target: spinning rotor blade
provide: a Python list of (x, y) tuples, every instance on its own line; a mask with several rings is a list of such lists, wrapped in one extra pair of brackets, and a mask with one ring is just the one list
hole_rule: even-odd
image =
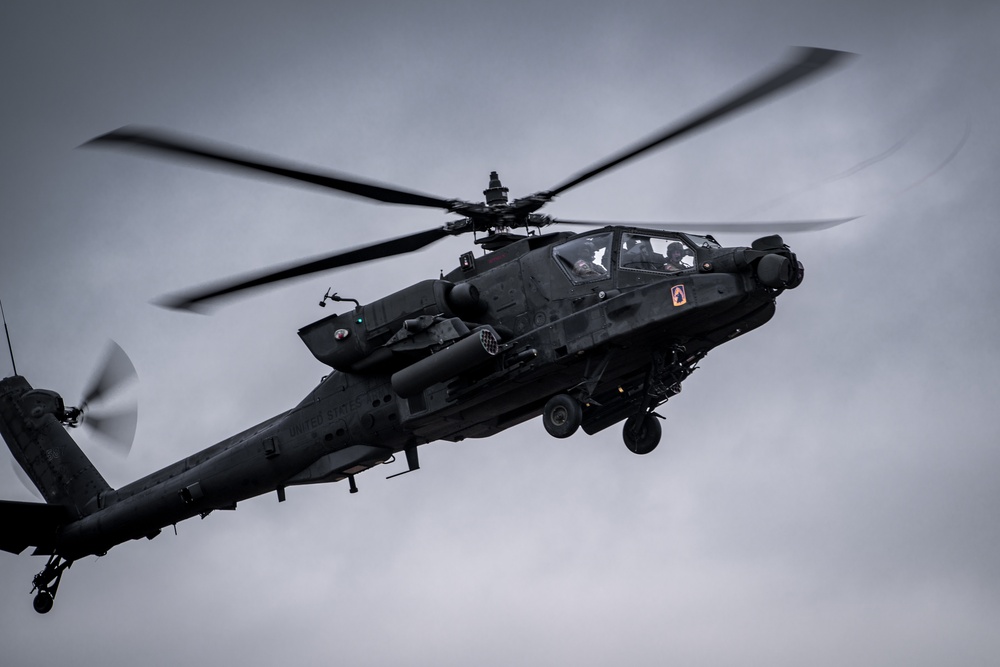
[[(103, 361), (76, 411), (76, 415), (81, 417), (79, 423), (88, 426), (106, 439), (108, 443), (116, 453), (127, 456), (131, 447), (136, 429), (138, 408), (134, 405), (114, 413), (94, 414), (91, 404), (107, 398), (110, 393), (139, 378), (132, 362), (122, 348), (115, 341), (110, 341)], [(75, 426), (77, 422), (75, 416), (69, 426)]]
[(731, 222), (609, 222), (551, 219), (551, 224), (563, 224), (596, 227), (603, 227), (612, 225), (659, 229), (683, 232), (704, 232), (761, 233), (765, 234), (776, 233), (788, 233), (825, 230), (858, 219), (854, 217), (803, 221), (767, 221)]
[(83, 146), (109, 146), (140, 149), (170, 156), (210, 163), (218, 167), (231, 167), (311, 184), (352, 195), (385, 203), (427, 207), (448, 210), (456, 210), (464, 204), (456, 200), (447, 200), (390, 186), (366, 182), (347, 175), (279, 163), (276, 159), (233, 148), (181, 136), (154, 129), (127, 126), (87, 141)]
[(814, 75), (850, 54), (838, 51), (816, 48), (801, 48), (796, 50), (797, 58), (774, 72), (739, 89), (689, 120), (676, 126), (671, 126), (608, 158), (551, 190), (536, 195), (547, 201), (577, 185), (642, 154), (756, 102), (780, 90)]
[(114, 389), (130, 381), (138, 378), (135, 368), (128, 356), (116, 342), (110, 340), (105, 359), (98, 372), (92, 380), (89, 388), (84, 394), (81, 405), (85, 405), (98, 400)]
[(451, 234), (447, 228), (436, 228), (357, 248), (282, 268), (248, 276), (229, 282), (219, 283), (214, 286), (175, 295), (156, 302), (160, 305), (173, 309), (194, 310), (203, 302), (241, 291), (309, 274), (406, 253), (418, 250)]
[(89, 412), (85, 417), (83, 423), (105, 438), (109, 446), (118, 454), (126, 457), (129, 453), (136, 433), (138, 411), (137, 406), (133, 406), (114, 413), (95, 414)]
[[(843, 52), (816, 48), (798, 49), (795, 59), (770, 73), (746, 84), (687, 120), (666, 128), (592, 166), (551, 190), (538, 192), (507, 204), (506, 192), (495, 175), (496, 187), (504, 194), (481, 203), (441, 198), (395, 187), (368, 182), (351, 176), (294, 164), (236, 148), (148, 128), (124, 127), (93, 139), (84, 145), (136, 149), (176, 158), (309, 184), (378, 202), (443, 209), (466, 217), (444, 226), (253, 274), (167, 297), (158, 303), (168, 308), (194, 310), (205, 302), (238, 292), (314, 273), (415, 251), (447, 236), (470, 231), (495, 232), (521, 225), (556, 223), (605, 226), (605, 222), (557, 221), (533, 214), (558, 195), (631, 159), (738, 111), (816, 74), (849, 55)], [(684, 230), (753, 231), (752, 225), (728, 223), (648, 223), (640, 226), (680, 227)], [(770, 231), (802, 231), (808, 229), (826, 229), (847, 219), (807, 222), (755, 223)], [(106, 391), (99, 381), (84, 403)]]

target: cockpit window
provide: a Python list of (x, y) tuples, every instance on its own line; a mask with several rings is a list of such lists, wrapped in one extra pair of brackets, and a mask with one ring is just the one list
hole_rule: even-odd
[(693, 268), (697, 256), (695, 250), (686, 243), (677, 238), (671, 238), (625, 233), (622, 237), (622, 247), (620, 255), (620, 266), (627, 269), (663, 272), (667, 273), (683, 271)]
[(612, 237), (611, 233), (607, 233), (573, 239), (557, 246), (553, 250), (553, 255), (567, 271), (575, 283), (588, 282), (607, 278), (609, 274), (611, 241)]
[(713, 237), (700, 235), (686, 234), (686, 235), (697, 247), (718, 249), (722, 247)]

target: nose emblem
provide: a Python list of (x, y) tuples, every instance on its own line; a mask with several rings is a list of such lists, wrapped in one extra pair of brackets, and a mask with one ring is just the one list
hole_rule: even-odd
[(681, 284), (679, 285), (674, 285), (671, 289), (672, 302), (675, 307), (684, 305), (687, 303), (686, 298), (685, 286)]

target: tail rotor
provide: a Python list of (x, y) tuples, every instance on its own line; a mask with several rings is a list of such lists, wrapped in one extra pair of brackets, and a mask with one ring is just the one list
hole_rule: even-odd
[(137, 381), (138, 375), (132, 362), (122, 348), (115, 341), (110, 341), (103, 363), (99, 366), (81, 400), (79, 407), (66, 409), (63, 421), (69, 427), (86, 426), (102, 437), (111, 449), (122, 456), (127, 456), (134, 439), (137, 423), (138, 408), (134, 401), (124, 408), (102, 408), (102, 404), (108, 401), (121, 389)]

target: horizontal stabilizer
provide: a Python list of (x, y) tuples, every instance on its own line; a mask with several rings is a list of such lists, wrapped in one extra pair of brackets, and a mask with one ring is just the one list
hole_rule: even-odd
[(52, 548), (58, 527), (73, 520), (70, 510), (62, 505), (12, 501), (0, 501), (0, 549), (17, 555), (30, 546), (36, 546), (44, 553)]

